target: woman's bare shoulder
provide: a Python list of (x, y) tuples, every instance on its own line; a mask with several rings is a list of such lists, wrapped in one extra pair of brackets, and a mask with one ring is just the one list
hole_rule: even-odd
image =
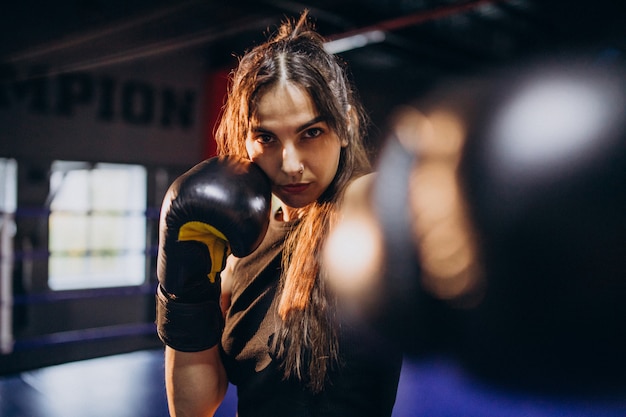
[(366, 174), (355, 179), (347, 186), (343, 199), (342, 206), (350, 206), (354, 204), (364, 204), (369, 195), (371, 189), (377, 173), (371, 172), (373, 173)]

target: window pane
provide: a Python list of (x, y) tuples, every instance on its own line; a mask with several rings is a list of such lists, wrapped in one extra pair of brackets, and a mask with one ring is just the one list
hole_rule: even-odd
[(75, 212), (80, 211), (87, 212), (90, 208), (89, 170), (82, 170), (62, 171), (53, 171), (51, 178), (51, 188), (53, 196), (50, 207), (52, 211), (66, 210)]
[(98, 164), (96, 169), (92, 171), (92, 210), (145, 211), (146, 205), (145, 191), (146, 187), (146, 175), (144, 167), (113, 164)]
[[(64, 275), (55, 277), (50, 276), (49, 286), (55, 290), (61, 290), (85, 288), (97, 288), (118, 286), (141, 285), (144, 281), (145, 257), (144, 252), (131, 254), (110, 256), (85, 256), (81, 257), (75, 256), (51, 256), (48, 267), (57, 271), (62, 271)], [(142, 271), (141, 275), (138, 273), (132, 274), (131, 271)]]
[(142, 215), (127, 215), (123, 216), (108, 214), (101, 214), (95, 213), (90, 216), (89, 233), (90, 240), (88, 247), (95, 250), (109, 250), (116, 248), (123, 251), (128, 249), (143, 250), (145, 247), (145, 217)]
[(146, 240), (146, 170), (142, 166), (117, 164), (97, 164), (91, 169), (85, 163), (58, 161), (53, 165), (51, 184), (53, 195), (49, 225), (50, 260), (49, 265), (49, 286), (57, 290), (132, 285), (144, 283), (146, 264), (145, 252)]
[(0, 158), (0, 353), (7, 353), (11, 352), (13, 345), (12, 327), (13, 323), (13, 289), (12, 285), (13, 281), (13, 240), (16, 230), (14, 217), (17, 203), (17, 163), (14, 159)]
[(88, 233), (89, 215), (78, 212), (76, 213), (66, 212), (53, 212), (49, 216), (49, 229), (50, 227), (49, 239), (50, 251), (54, 254), (61, 252), (78, 252), (81, 256), (88, 248)]
[(0, 158), (0, 212), (7, 213), (14, 213), (16, 209), (17, 197), (17, 162), (13, 159)]

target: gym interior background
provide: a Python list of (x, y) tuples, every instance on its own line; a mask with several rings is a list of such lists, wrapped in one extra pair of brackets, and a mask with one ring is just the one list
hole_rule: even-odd
[[(213, 154), (212, 130), (225, 94), (228, 73), (244, 50), (262, 40), (283, 18), (296, 16), (307, 7), (331, 49), (347, 62), (372, 122), (368, 139), (373, 160), (377, 159), (393, 109), (459, 77), (475, 75), (539, 57), (557, 58), (563, 54), (582, 51), (598, 60), (624, 62), (626, 50), (626, 13), (621, 1), (508, 0), (478, 1), (440, 0), (253, 1), (67, 0), (52, 2), (26, 0), (5, 2), (0, 7), (0, 371), (0, 411), (2, 415), (166, 415), (158, 352), (161, 346), (154, 332), (155, 267), (159, 205), (170, 182), (191, 166)], [(461, 410), (457, 415), (540, 415), (552, 415), (530, 396), (498, 396), (494, 390), (482, 390), (466, 380), (452, 364), (424, 361), (406, 365), (396, 415), (436, 415), (436, 409), (418, 405), (415, 393), (427, 403), (437, 398)], [(601, 412), (588, 403), (555, 402), (552, 409), (572, 415), (625, 415), (625, 403)], [(68, 400), (32, 400), (39, 395), (53, 397), (60, 384), (82, 393), (84, 398), (67, 409)], [(40, 401), (48, 411), (34, 411)], [(111, 377), (106, 388), (97, 384)], [(99, 393), (84, 394), (88, 386)], [(145, 401), (155, 405), (146, 412)]]

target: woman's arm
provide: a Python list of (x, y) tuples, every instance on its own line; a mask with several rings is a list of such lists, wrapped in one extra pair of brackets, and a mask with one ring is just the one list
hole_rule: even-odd
[[(172, 417), (198, 417), (213, 416), (218, 407), (222, 402), (228, 387), (228, 382), (225, 370), (222, 364), (218, 345), (210, 349), (198, 352), (180, 352), (166, 346), (165, 357), (166, 387), (170, 413)], [(224, 270), (220, 273), (221, 279), (221, 297), (220, 304), (224, 316), (230, 305), (230, 297), (232, 285), (232, 269), (235, 258), (231, 255), (227, 260)]]
[(380, 293), (381, 280), (382, 256), (383, 252), (381, 232), (371, 209), (370, 198), (374, 179), (376, 174), (372, 173), (360, 177), (352, 181), (345, 190), (340, 206), (338, 220), (331, 229), (324, 247), (322, 257), (327, 280), (342, 304), (349, 310), (353, 308), (357, 311), (361, 310), (365, 311), (369, 308), (375, 308), (378, 301), (374, 295)]
[(228, 387), (228, 382), (225, 370), (222, 364), (218, 345), (207, 350), (196, 352), (185, 352), (177, 351), (169, 347), (165, 347), (165, 378), (168, 404), (171, 417), (204, 417), (213, 416), (215, 412), (223, 400)]
[(231, 296), (232, 292), (233, 280), (232, 273), (234, 264), (237, 258), (232, 255), (228, 256), (224, 270), (220, 273), (221, 279), (221, 286), (220, 307), (224, 316), (225, 317), (228, 310), (231, 304)]

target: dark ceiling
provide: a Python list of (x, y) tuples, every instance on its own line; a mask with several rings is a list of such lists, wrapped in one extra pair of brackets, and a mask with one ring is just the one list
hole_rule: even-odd
[(286, 16), (294, 17), (307, 7), (322, 34), (332, 39), (339, 39), (351, 35), (383, 34), (384, 38), (376, 42), (341, 54), (349, 64), (362, 97), (375, 123), (381, 123), (390, 107), (451, 76), (475, 73), (496, 66), (540, 54), (557, 54), (574, 49), (585, 49), (600, 58), (623, 59), (626, 51), (626, 14), (623, 0), (568, 1), (562, 0), (504, 0), (496, 1), (424, 0), (351, 0), (283, 1), (279, 0), (231, 1), (199, 0), (181, 1), (149, 0), (72, 0), (46, 1), (23, 0), (0, 5), (0, 59), (3, 64), (18, 65), (41, 62), (61, 72), (106, 66), (185, 49), (206, 57), (207, 66), (232, 66), (233, 55), (258, 42)]

